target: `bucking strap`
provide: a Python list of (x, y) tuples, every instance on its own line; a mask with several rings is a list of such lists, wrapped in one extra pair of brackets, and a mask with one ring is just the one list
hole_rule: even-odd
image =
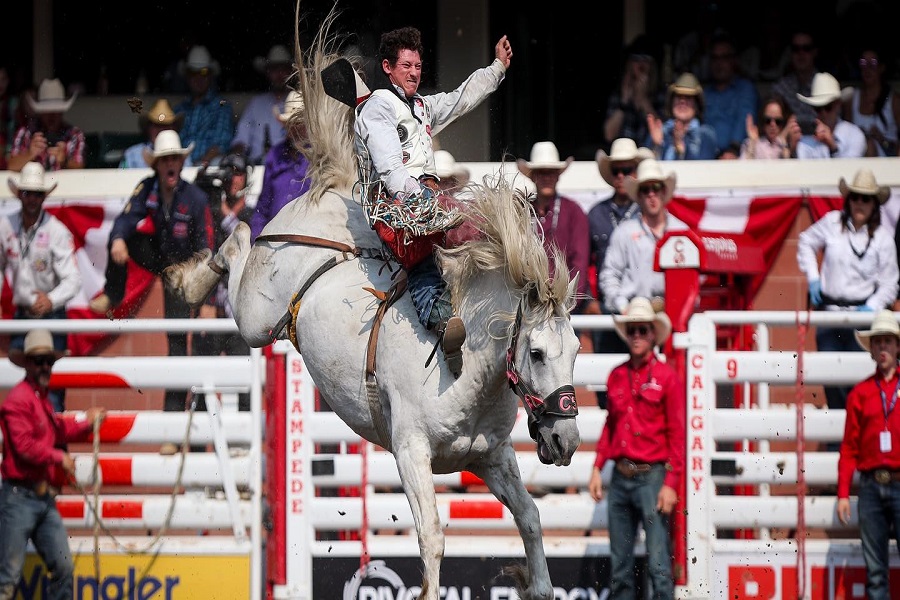
[(407, 279), (405, 271), (400, 271), (398, 278), (389, 290), (386, 297), (379, 305), (375, 315), (367, 346), (366, 367), (366, 379), (369, 380), (376, 378), (376, 357), (377, 343), (380, 326), (387, 309), (401, 297), (405, 292), (407, 288)]

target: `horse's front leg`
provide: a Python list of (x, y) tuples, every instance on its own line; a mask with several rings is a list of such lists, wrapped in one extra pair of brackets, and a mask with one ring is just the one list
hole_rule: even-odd
[(404, 490), (408, 499), (416, 527), (423, 569), (422, 591), (417, 600), (439, 600), (439, 574), (445, 546), (444, 536), (437, 509), (431, 465), (431, 446), (426, 442), (414, 439), (395, 446), (393, 451)]
[(472, 465), (470, 470), (483, 479), (493, 494), (509, 509), (513, 516), (524, 545), (527, 563), (527, 572), (516, 577), (518, 585), (525, 587), (519, 591), (522, 600), (553, 600), (553, 591), (543, 543), (539, 512), (531, 496), (527, 491), (522, 481), (514, 450), (508, 439), (482, 462)]

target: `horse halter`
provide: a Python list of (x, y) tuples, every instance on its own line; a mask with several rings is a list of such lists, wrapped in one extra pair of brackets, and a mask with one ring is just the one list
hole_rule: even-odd
[(515, 365), (515, 357), (525, 302), (524, 297), (519, 304), (511, 336), (510, 345), (507, 351), (507, 377), (510, 387), (521, 400), (528, 415), (528, 425), (529, 435), (534, 441), (538, 441), (538, 428), (542, 418), (546, 415), (552, 415), (566, 418), (575, 417), (578, 413), (575, 391), (573, 385), (563, 385), (555, 390), (544, 399), (534, 390), (533, 385), (524, 379)]

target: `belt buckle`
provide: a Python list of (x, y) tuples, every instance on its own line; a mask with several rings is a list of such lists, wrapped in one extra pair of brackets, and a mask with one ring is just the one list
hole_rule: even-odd
[(886, 469), (878, 469), (874, 471), (874, 478), (876, 482), (882, 485), (885, 485), (890, 483), (892, 479), (892, 475), (890, 471)]
[(633, 461), (629, 459), (622, 459), (620, 462), (623, 473), (627, 477), (632, 478), (637, 472), (637, 464)]

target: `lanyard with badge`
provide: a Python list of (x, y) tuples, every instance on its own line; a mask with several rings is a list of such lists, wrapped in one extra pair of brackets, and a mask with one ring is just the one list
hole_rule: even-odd
[(882, 403), (884, 417), (885, 429), (880, 433), (879, 440), (880, 451), (884, 453), (891, 452), (892, 448), (891, 433), (888, 429), (888, 419), (890, 414), (896, 406), (898, 395), (900, 392), (900, 379), (899, 377), (891, 398), (890, 406), (888, 406), (886, 394), (880, 383), (877, 383)]

